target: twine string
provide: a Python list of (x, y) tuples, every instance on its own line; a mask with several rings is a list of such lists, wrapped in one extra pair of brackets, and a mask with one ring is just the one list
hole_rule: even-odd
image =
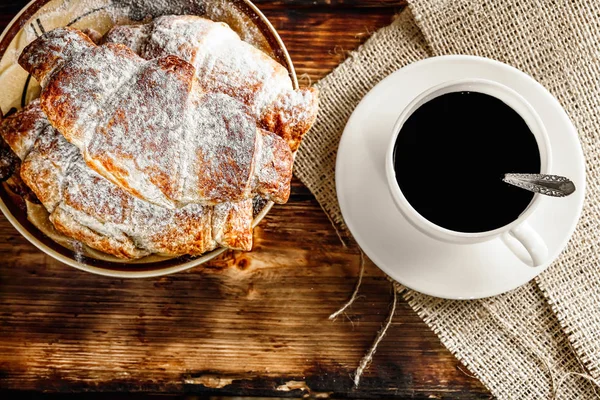
[[(380, 342), (385, 336), (392, 322), (396, 309), (398, 298), (398, 292), (400, 289), (395, 282), (391, 281), (393, 292), (393, 300), (390, 311), (385, 322), (377, 334), (374, 341), (370, 347), (369, 350), (361, 360), (355, 372), (353, 379), (355, 387), (359, 387), (360, 380), (363, 373), (369, 366)], [(364, 254), (360, 249), (360, 269), (356, 285), (350, 298), (341, 308), (329, 316), (329, 320), (333, 320), (335, 319), (354, 303), (357, 298), (364, 274), (365, 263)]]
[[(563, 374), (558, 378), (554, 372), (550, 361), (537, 350), (523, 341), (516, 332), (512, 324), (496, 312), (492, 311), (493, 306), (483, 303), (484, 308), (488, 311), (489, 315), (496, 319), (505, 330), (531, 354), (546, 370), (550, 378), (551, 391), (551, 400), (557, 400), (566, 381), (569, 377), (576, 376), (588, 381), (596, 387), (600, 389), (600, 382), (588, 374), (570, 371)], [(391, 325), (396, 310), (398, 299), (398, 292), (402, 289), (398, 283), (390, 279), (393, 290), (393, 299), (390, 311), (384, 323), (378, 332), (373, 342), (368, 351), (363, 357), (354, 373), (353, 380), (355, 388), (359, 386), (362, 375), (369, 366), (380, 343), (382, 341)], [(364, 272), (364, 255), (361, 249), (360, 256), (360, 269), (358, 279), (350, 299), (337, 311), (330, 315), (329, 319), (333, 320), (351, 306), (358, 297), (358, 293), (361, 285)], [(600, 396), (594, 387), (593, 392), (599, 400)]]
[(358, 279), (352, 294), (349, 300), (339, 309), (333, 313), (329, 316), (329, 320), (333, 320), (343, 313), (346, 309), (352, 305), (357, 298), (358, 293), (361, 285), (364, 272), (364, 255), (361, 249), (360, 254), (360, 269)]
[(392, 284), (393, 294), (393, 299), (392, 306), (385, 323), (377, 334), (377, 335), (374, 341), (366, 355), (362, 358), (356, 371), (354, 375), (354, 383), (355, 387), (358, 387), (363, 373), (370, 364), (378, 346), (381, 341), (385, 336), (388, 330), (391, 325), (396, 308), (398, 296), (398, 291), (395, 285), (396, 284)]

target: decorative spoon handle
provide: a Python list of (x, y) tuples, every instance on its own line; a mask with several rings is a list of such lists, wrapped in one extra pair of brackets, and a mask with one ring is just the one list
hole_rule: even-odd
[(555, 197), (564, 197), (573, 193), (576, 189), (574, 183), (566, 177), (556, 175), (534, 174), (508, 173), (504, 176), (503, 181), (510, 184), (533, 192)]

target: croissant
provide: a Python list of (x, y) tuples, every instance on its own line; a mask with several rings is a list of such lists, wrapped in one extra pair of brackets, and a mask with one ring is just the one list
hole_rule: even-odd
[(191, 63), (195, 68), (201, 86), (208, 91), (224, 93), (242, 101), (249, 106), (264, 128), (279, 135), (287, 141), (293, 151), (297, 149), (303, 136), (313, 124), (317, 116), (318, 94), (315, 88), (294, 90), (287, 70), (268, 55), (242, 40), (227, 24), (195, 16), (165, 16), (156, 18), (148, 24), (115, 26), (105, 37), (105, 42), (120, 43), (129, 47), (143, 58), (148, 59), (173, 55)]
[(42, 85), (41, 106), (51, 124), (71, 143), (80, 149), (86, 163), (97, 172), (132, 195), (154, 204), (168, 208), (180, 207), (191, 203), (209, 205), (226, 202), (238, 202), (257, 196), (283, 204), (289, 197), (293, 158), (290, 148), (284, 140), (274, 134), (258, 128), (246, 105), (224, 94), (205, 92), (199, 85), (192, 65), (174, 56), (168, 56), (146, 61), (125, 46), (109, 43), (98, 47), (84, 34), (74, 28), (58, 28), (35, 40), (23, 50), (18, 62)]
[(50, 214), (50, 220), (58, 231), (95, 249), (126, 259), (135, 259), (154, 253), (173, 256), (186, 254), (198, 255), (215, 248), (219, 245), (240, 250), (250, 250), (252, 243), (252, 199), (209, 206), (193, 204), (173, 210), (156, 206), (132, 196), (96, 173), (85, 164), (79, 150), (52, 127), (43, 112), (39, 101), (35, 100), (22, 110), (0, 121), (0, 136), (22, 161), (20, 172), (22, 179), (32, 190)]

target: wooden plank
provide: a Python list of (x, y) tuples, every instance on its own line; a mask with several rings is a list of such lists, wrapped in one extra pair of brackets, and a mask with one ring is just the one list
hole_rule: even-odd
[[(350, 7), (354, 8), (391, 7), (406, 6), (406, 0), (274, 0), (255, 0), (252, 2), (261, 8), (302, 7), (310, 7), (321, 6), (341, 8), (346, 8)], [(0, 6), (0, 12), (7, 10), (13, 10), (17, 11), (29, 2), (18, 0), (4, 0)]]
[[(52, 392), (145, 392), (298, 397), (371, 397), (480, 399), (490, 396), (480, 383), (459, 370), (459, 364), (405, 302), (400, 301), (393, 324), (358, 389), (353, 388), (350, 376), (387, 315), (392, 295), (384, 274), (369, 262), (358, 302), (343, 316), (332, 322), (326, 318), (348, 298), (360, 265), (356, 246), (344, 247), (314, 197), (301, 183), (294, 179), (291, 199), (287, 205), (276, 206), (256, 230), (253, 253), (229, 252), (204, 267), (162, 278), (126, 280), (94, 276), (58, 263), (31, 246), (4, 218), (0, 218), (0, 250), (4, 257), (0, 275), (0, 388)], [(357, 9), (359, 1), (317, 1), (318, 7), (306, 7), (308, 1), (261, 2), (261, 6), (285, 40), (300, 75), (305, 73), (314, 81), (324, 76), (373, 31), (389, 23), (399, 8), (393, 1), (366, 0), (363, 4), (384, 6)], [(10, 0), (0, 5), (0, 24), (7, 23), (25, 2)]]
[(330, 8), (321, 7), (300, 10), (283, 8), (263, 10), (265, 14), (277, 30), (289, 51), (301, 83), (305, 84), (317, 81), (326, 75), (348, 57), (349, 53), (356, 48), (378, 29), (391, 23), (399, 8), (371, 9), (347, 9), (342, 13)]
[(407, 4), (406, 0), (279, 0), (275, 1), (267, 0), (254, 0), (253, 2), (262, 9), (267, 8), (274, 8), (293, 7), (297, 8), (302, 7), (308, 7), (312, 8), (316, 6), (322, 6), (340, 8), (371, 8), (394, 7), (402, 7)]
[(349, 376), (368, 347), (386, 315), (391, 299), (390, 287), (382, 273), (369, 263), (359, 301), (345, 316), (331, 323), (326, 317), (343, 303), (352, 289), (359, 264), (356, 247), (344, 248), (313, 196), (296, 180), (290, 204), (276, 207), (256, 231), (254, 253), (229, 252), (219, 260), (205, 267), (158, 279), (125, 280), (95, 276), (63, 265), (45, 256), (22, 238), (4, 219), (0, 223), (0, 249), (3, 253), (4, 266), (0, 271), (0, 387), (6, 388), (65, 392), (90, 390), (172, 392), (297, 396), (309, 391), (314, 395), (322, 392), (353, 397), (433, 395), (457, 399), (486, 398), (487, 394), (480, 384), (459, 370), (457, 361), (440, 344), (437, 338), (402, 301), (393, 323), (359, 389), (353, 389)]

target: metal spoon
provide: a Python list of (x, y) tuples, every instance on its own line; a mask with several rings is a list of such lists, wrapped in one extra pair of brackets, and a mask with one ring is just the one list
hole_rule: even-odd
[(573, 193), (576, 189), (574, 183), (566, 177), (556, 175), (534, 174), (508, 173), (504, 176), (503, 181), (509, 184), (537, 193), (554, 197), (564, 197)]

